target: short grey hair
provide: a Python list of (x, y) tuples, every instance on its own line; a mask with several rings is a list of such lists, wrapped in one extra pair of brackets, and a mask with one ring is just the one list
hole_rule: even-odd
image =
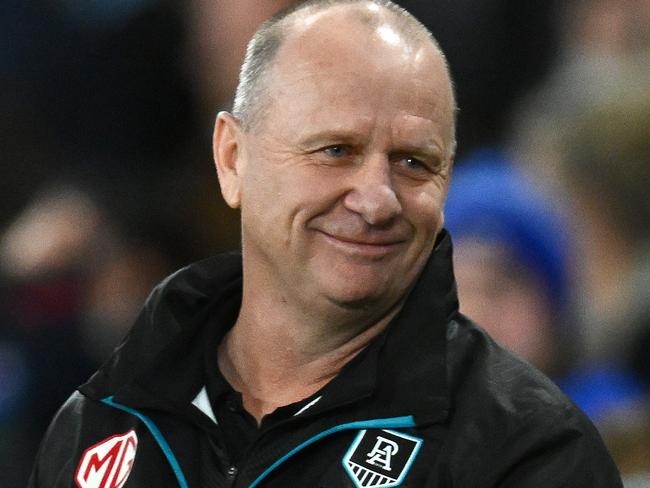
[[(233, 114), (240, 122), (245, 131), (251, 130), (262, 117), (269, 103), (269, 98), (267, 94), (269, 72), (278, 51), (293, 26), (293, 20), (304, 11), (315, 13), (337, 5), (374, 4), (390, 14), (394, 23), (394, 27), (411, 40), (430, 41), (442, 56), (451, 83), (451, 76), (446, 60), (438, 43), (431, 32), (410, 13), (390, 0), (307, 0), (284, 9), (262, 24), (249, 42), (241, 69), (233, 106)], [(378, 25), (381, 19), (370, 13), (361, 20), (372, 27)], [(455, 115), (456, 110), (452, 84), (453, 110)]]

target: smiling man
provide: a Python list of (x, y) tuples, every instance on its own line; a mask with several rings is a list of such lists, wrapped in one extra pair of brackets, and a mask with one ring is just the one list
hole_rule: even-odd
[(453, 89), (444, 56), (428, 31), (406, 12), (388, 1), (308, 1), (264, 24), (249, 44), (232, 115), (220, 112), (215, 125), (214, 152), (223, 198), (242, 213), (242, 253), (211, 258), (179, 271), (155, 289), (133, 331), (103, 368), (63, 406), (46, 436), (32, 476), (32, 487), (236, 487), (540, 487), (620, 487), (618, 474), (593, 426), (545, 377), (506, 352), (458, 312), (451, 261), (450, 236), (441, 228), (455, 145)]

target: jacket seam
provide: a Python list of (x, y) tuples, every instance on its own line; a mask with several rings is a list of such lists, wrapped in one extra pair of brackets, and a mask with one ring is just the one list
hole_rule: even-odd
[(130, 407), (121, 404), (114, 401), (112, 395), (101, 400), (101, 402), (109, 406), (126, 412), (136, 417), (143, 422), (152, 435), (159, 446), (171, 467), (179, 484), (180, 488), (189, 488), (183, 472), (171, 448), (162, 433), (155, 424), (149, 417)]

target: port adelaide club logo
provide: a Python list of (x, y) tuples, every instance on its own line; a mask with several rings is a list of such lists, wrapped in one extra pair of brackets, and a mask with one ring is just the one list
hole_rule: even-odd
[(126, 482), (134, 463), (138, 442), (135, 432), (131, 430), (126, 433), (112, 436), (90, 447), (84, 451), (76, 471), (74, 480), (77, 488), (122, 488)]
[(353, 442), (343, 459), (343, 466), (357, 488), (386, 488), (400, 486), (406, 477), (422, 443), (422, 439), (391, 430), (361, 430)]

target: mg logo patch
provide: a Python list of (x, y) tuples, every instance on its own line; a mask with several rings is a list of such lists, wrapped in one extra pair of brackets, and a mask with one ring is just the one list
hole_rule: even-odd
[(422, 440), (402, 433), (390, 430), (361, 430), (347, 452), (343, 459), (343, 465), (346, 471), (358, 488), (385, 488), (399, 486), (404, 480), (421, 446)]
[(96, 444), (85, 450), (75, 473), (75, 481), (77, 488), (119, 488), (123, 487), (132, 469), (136, 453), (138, 441), (136, 433), (132, 430), (124, 434), (115, 435)]

